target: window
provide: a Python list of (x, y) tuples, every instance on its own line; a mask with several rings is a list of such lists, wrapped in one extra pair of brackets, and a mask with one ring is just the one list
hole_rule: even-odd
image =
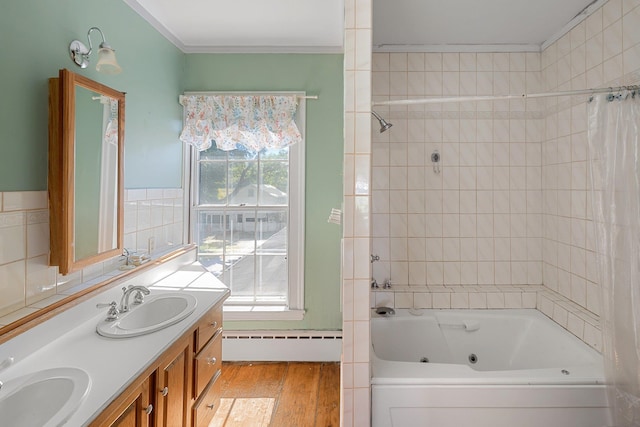
[[(242, 306), (276, 313), (278, 306), (286, 311), (303, 310), (304, 216), (304, 143), (293, 144), (284, 148), (266, 149), (256, 153), (240, 148), (230, 151), (219, 150), (214, 144), (205, 151), (194, 152), (193, 161), (194, 202), (192, 206), (192, 233), (197, 244), (200, 262), (223, 281), (231, 290), (231, 297), (226, 301), (226, 306)], [(304, 136), (304, 101), (300, 102), (296, 114), (296, 124)]]

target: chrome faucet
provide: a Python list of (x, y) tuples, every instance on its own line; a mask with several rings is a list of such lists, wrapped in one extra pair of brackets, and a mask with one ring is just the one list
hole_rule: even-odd
[(131, 253), (127, 248), (123, 248), (123, 252), (122, 256), (124, 256), (126, 261), (125, 265), (128, 266), (130, 265), (130, 261)]
[(142, 304), (144, 300), (143, 294), (145, 295), (149, 295), (150, 291), (147, 287), (139, 285), (137, 286), (130, 285), (127, 287), (122, 287), (123, 293), (120, 304), (119, 313), (129, 312), (129, 300), (131, 293), (135, 293), (134, 300), (134, 304)]
[(117, 320), (120, 313), (120, 312), (117, 308), (117, 304), (114, 300), (110, 303), (100, 303), (96, 304), (97, 309), (98, 308), (104, 308), (108, 307), (109, 309), (107, 313), (106, 321), (111, 322)]

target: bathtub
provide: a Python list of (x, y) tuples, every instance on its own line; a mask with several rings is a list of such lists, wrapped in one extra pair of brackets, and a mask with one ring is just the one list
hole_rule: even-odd
[(602, 356), (537, 310), (422, 310), (418, 312), (398, 309), (395, 315), (384, 317), (372, 312), (371, 323), (372, 386), (371, 413), (373, 427), (483, 427), (600, 427), (608, 425)]

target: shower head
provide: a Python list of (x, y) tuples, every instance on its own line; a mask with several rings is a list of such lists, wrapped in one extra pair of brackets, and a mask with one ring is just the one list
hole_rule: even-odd
[(372, 110), (371, 112), (374, 117), (379, 121), (380, 127), (380, 133), (384, 132), (393, 126), (392, 124), (387, 122), (374, 111)]

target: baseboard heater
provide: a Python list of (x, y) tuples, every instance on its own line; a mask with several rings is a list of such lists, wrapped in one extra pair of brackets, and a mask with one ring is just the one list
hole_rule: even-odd
[(226, 361), (311, 361), (315, 362), (328, 361), (339, 361), (342, 349), (342, 331), (257, 331), (223, 331), (222, 358)]

